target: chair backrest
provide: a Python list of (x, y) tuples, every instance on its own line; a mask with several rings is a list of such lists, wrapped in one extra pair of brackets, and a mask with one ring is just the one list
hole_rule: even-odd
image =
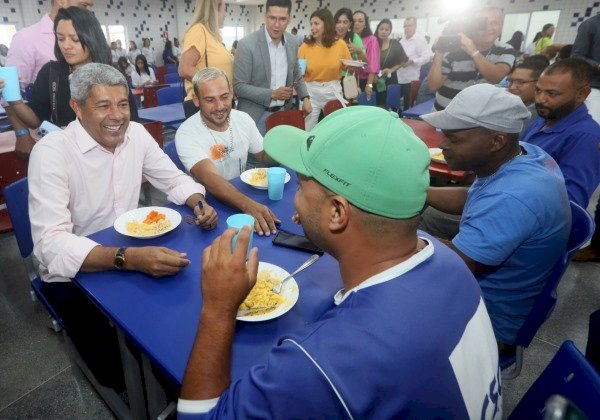
[(29, 193), (28, 186), (28, 180), (26, 177), (9, 185), (4, 188), (4, 194), (7, 207), (14, 230), (15, 236), (21, 256), (25, 258), (33, 252), (33, 243), (31, 235), (31, 229), (28, 212), (28, 197)]
[[(27, 176), (28, 162), (18, 157), (15, 152), (0, 153), (0, 204), (4, 203), (3, 188), (18, 180)], [(11, 231), (13, 227), (7, 211), (6, 209), (0, 209), (0, 233)]]
[(323, 112), (324, 116), (326, 116), (334, 112), (339, 109), (343, 108), (343, 107), (342, 103), (337, 99), (336, 99), (328, 101), (323, 108)]
[(158, 81), (160, 84), (164, 84), (165, 82), (165, 76), (167, 73), (167, 67), (163, 66), (159, 67), (154, 67), (155, 72), (155, 76)]
[(409, 98), (409, 107), (413, 107), (416, 101), (417, 96), (420, 88), (421, 82), (420, 80), (413, 80), (415, 81), (411, 81), (411, 84)]
[(582, 208), (574, 202), (570, 202), (572, 222), (571, 223), (571, 230), (565, 252), (555, 264), (551, 272), (541, 293), (536, 298), (532, 310), (526, 318), (524, 323), (518, 332), (515, 342), (516, 344), (527, 348), (540, 327), (553, 311), (557, 300), (556, 288), (565, 271), (572, 256), (585, 243), (591, 238), (594, 230), (594, 223), (591, 217), (586, 210)]
[(178, 66), (174, 64), (166, 64), (166, 74), (178, 73)]
[(183, 78), (177, 73), (167, 73), (164, 78), (164, 80), (166, 84), (177, 83), (181, 83), (183, 82)]
[(157, 90), (156, 93), (158, 106), (171, 104), (178, 103), (182, 103), (184, 98), (183, 89), (180, 87), (165, 87)]
[(391, 84), (387, 86), (386, 104), (386, 108), (392, 110), (400, 110), (401, 89), (399, 84)]
[(299, 110), (295, 109), (293, 110), (287, 110), (275, 112), (268, 116), (265, 121), (265, 127), (267, 132), (272, 128), (279, 125), (288, 125), (293, 126), (305, 130), (305, 121), (303, 112)]
[(180, 160), (178, 156), (176, 148), (175, 141), (172, 141), (166, 145), (163, 150), (166, 153), (176, 166), (179, 169), (184, 172), (186, 172), (186, 170), (183, 164)]
[(164, 144), (163, 126), (162, 122), (158, 121), (151, 121), (143, 123), (144, 127), (155, 140), (158, 144), (161, 149), (163, 148)]
[(144, 108), (149, 108), (158, 106), (158, 101), (156, 91), (163, 88), (168, 87), (168, 85), (153, 85), (151, 86), (147, 86), (143, 87), (143, 104)]
[(372, 92), (371, 99), (367, 101), (366, 93), (364, 92), (360, 92), (358, 98), (358, 103), (359, 105), (363, 105), (376, 106), (376, 92)]
[(600, 403), (600, 375), (575, 346), (571, 340), (564, 342), (552, 360), (538, 378), (528, 390), (509, 417), (509, 419), (539, 419), (544, 418), (544, 407), (549, 397), (556, 394), (563, 396), (569, 400), (591, 419), (598, 418)]

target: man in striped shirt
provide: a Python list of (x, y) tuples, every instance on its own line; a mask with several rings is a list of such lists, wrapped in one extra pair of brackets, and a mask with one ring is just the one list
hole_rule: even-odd
[(436, 49), (433, 61), (428, 77), (428, 88), (436, 93), (435, 110), (443, 110), (457, 94), (466, 87), (476, 84), (483, 83), (497, 84), (508, 74), (515, 60), (515, 51), (511, 46), (498, 42), (503, 24), (503, 14), (500, 9), (493, 7), (488, 7), (477, 12), (474, 17), (487, 20), (485, 27), (478, 28), (469, 34), (459, 33), (460, 41), (460, 50), (444, 53)]

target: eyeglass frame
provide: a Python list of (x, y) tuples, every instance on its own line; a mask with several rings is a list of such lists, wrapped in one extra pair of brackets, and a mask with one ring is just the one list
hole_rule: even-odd
[(528, 80), (529, 81), (517, 80), (519, 79), (515, 80), (507, 79), (508, 85), (509, 86), (513, 84), (515, 84), (516, 87), (520, 87), (528, 83), (530, 83), (538, 81), (538, 79)]

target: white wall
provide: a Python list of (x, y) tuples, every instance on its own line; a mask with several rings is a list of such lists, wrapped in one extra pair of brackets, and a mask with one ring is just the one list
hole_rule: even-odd
[[(160, 47), (162, 32), (167, 30), (171, 39), (176, 36), (182, 37), (192, 16), (195, 0), (95, 0), (94, 11), (102, 25), (123, 24), (128, 28), (129, 37), (138, 42), (144, 37), (150, 37), (155, 47)], [(372, 20), (379, 20), (383, 18), (400, 19), (410, 16), (431, 20), (445, 14), (446, 4), (450, 4), (450, 10), (458, 10), (458, 5), (469, 0), (387, 0), (347, 0), (343, 1), (323, 0), (292, 0), (293, 5), (291, 26), (298, 26), (301, 34), (309, 34), (309, 15), (319, 7), (327, 7), (334, 12), (342, 5), (353, 10), (361, 9), (367, 13)], [(569, 43), (574, 40), (578, 24), (586, 17), (600, 12), (597, 0), (495, 0), (493, 4), (504, 9), (505, 13), (512, 13), (548, 10), (561, 10), (555, 37), (555, 41)], [(15, 23), (18, 28), (37, 22), (50, 7), (50, 0), (9, 0), (8, 3), (0, 2), (0, 23)], [(259, 27), (263, 20), (262, 16), (263, 6), (248, 6), (228, 5), (228, 14), (225, 25), (244, 26), (247, 33)], [(511, 34), (503, 34), (502, 39), (508, 39)], [(476, 4), (483, 5), (486, 3), (472, 1)]]

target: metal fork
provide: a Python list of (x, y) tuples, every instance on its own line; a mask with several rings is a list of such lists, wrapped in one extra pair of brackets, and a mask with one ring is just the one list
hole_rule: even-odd
[(318, 254), (314, 254), (308, 259), (300, 266), (293, 272), (288, 276), (282, 280), (271, 289), (275, 293), (280, 294), (282, 290), (283, 284), (294, 276), (308, 267), (318, 260), (320, 256)]

